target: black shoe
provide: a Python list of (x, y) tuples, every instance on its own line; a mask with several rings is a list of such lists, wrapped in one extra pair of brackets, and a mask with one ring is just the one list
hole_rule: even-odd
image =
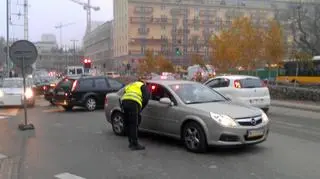
[(139, 144), (135, 145), (131, 145), (131, 148), (129, 144), (129, 146), (131, 150), (145, 150), (145, 146), (143, 146)]

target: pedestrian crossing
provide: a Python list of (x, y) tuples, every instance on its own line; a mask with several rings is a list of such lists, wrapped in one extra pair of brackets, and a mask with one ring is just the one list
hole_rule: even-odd
[(12, 117), (16, 116), (18, 114), (19, 110), (19, 108), (0, 108), (0, 120), (5, 119), (10, 119)]

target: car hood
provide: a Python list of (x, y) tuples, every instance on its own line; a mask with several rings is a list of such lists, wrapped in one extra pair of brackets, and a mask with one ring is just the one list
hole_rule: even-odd
[(223, 102), (215, 102), (209, 103), (193, 104), (189, 104), (188, 106), (195, 109), (207, 112), (212, 112), (214, 113), (227, 115), (233, 118), (242, 118), (260, 115), (261, 113), (261, 111), (257, 108), (246, 105), (240, 103), (234, 102), (227, 101)]

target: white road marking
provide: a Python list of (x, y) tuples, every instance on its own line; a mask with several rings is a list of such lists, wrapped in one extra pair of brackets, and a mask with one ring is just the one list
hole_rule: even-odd
[(3, 116), (16, 116), (19, 111), (19, 108), (9, 108), (7, 109), (0, 109), (0, 115)]
[(7, 156), (0, 153), (0, 160), (8, 158), (7, 157)]
[(54, 176), (55, 178), (62, 179), (85, 179), (85, 178), (71, 174), (66, 172), (67, 173), (61, 173)]
[(10, 117), (7, 116), (0, 116), (0, 119), (6, 119)]

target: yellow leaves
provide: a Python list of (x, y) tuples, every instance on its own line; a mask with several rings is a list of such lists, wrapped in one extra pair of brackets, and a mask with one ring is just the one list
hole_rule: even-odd
[(174, 68), (173, 64), (168, 60), (166, 59), (162, 56), (157, 56), (156, 59), (156, 63), (157, 71), (158, 73), (165, 72), (173, 72), (175, 71)]
[(264, 45), (264, 56), (269, 64), (276, 64), (282, 61), (283, 58), (285, 54), (284, 40), (282, 32), (282, 30), (279, 23), (277, 21), (273, 20), (269, 22), (269, 27), (265, 34)]
[(205, 61), (204, 60), (202, 56), (197, 54), (192, 54), (192, 60), (191, 58), (192, 62), (192, 65), (198, 65), (204, 69), (206, 69)]
[(147, 51), (144, 58), (139, 60), (138, 70), (139, 74), (148, 74), (154, 72), (159, 72), (157, 73), (164, 72), (174, 72), (174, 67), (172, 63), (168, 60), (164, 58), (164, 57), (160, 55), (154, 56), (153, 52), (151, 51)]
[(212, 52), (213, 52), (212, 57), (213, 55), (212, 63), (219, 71), (223, 71), (240, 66), (247, 68), (256, 68), (259, 63), (259, 60), (266, 59), (270, 62), (277, 62), (283, 58), (284, 52), (284, 44), (281, 29), (279, 25), (274, 21), (270, 21), (270, 28), (266, 30), (262, 28), (254, 26), (250, 18), (246, 17), (242, 17), (234, 20), (230, 28), (221, 32), (220, 34), (215, 36), (211, 42)]

